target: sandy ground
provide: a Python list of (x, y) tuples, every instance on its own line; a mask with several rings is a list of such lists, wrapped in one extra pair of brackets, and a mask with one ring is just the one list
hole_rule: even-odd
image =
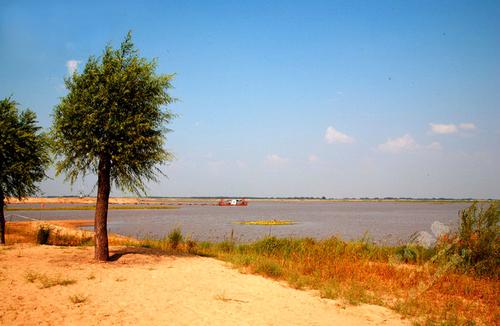
[[(39, 246), (18, 244), (0, 248), (0, 321), (1, 325), (107, 325), (111, 324), (138, 325), (325, 325), (402, 325), (409, 323), (390, 310), (372, 305), (346, 306), (338, 301), (321, 299), (316, 293), (292, 289), (283, 284), (255, 275), (243, 274), (220, 261), (208, 258), (185, 256), (165, 256), (153, 250), (140, 248), (111, 248), (117, 260), (107, 263), (93, 262), (93, 248)], [(74, 284), (41, 288), (41, 282), (28, 283), (26, 274), (34, 272), (53, 278), (76, 280)], [(76, 295), (86, 300), (80, 303), (73, 303), (69, 298)]]

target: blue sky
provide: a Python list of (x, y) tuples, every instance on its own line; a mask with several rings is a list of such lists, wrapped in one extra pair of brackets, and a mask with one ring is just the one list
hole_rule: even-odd
[[(172, 94), (180, 100), (170, 108), (180, 116), (169, 126), (175, 131), (168, 135), (167, 146), (177, 159), (161, 169), (169, 176), (157, 184), (149, 184), (149, 194), (163, 196), (312, 196), (345, 197), (384, 196), (500, 198), (500, 192), (500, 11), (500, 1), (164, 1), (142, 3), (135, 1), (76, 2), (66, 1), (14, 1), (0, 0), (0, 98), (12, 95), (22, 106), (35, 111), (42, 127), (50, 127), (52, 109), (65, 93), (63, 79), (71, 68), (81, 69), (90, 55), (100, 55), (107, 42), (117, 47), (129, 29), (143, 57), (159, 59), (158, 73), (176, 73)], [(52, 169), (48, 174), (52, 177), (40, 185), (46, 195), (75, 194), (92, 190), (96, 178), (90, 177), (70, 187), (62, 177), (54, 178)]]

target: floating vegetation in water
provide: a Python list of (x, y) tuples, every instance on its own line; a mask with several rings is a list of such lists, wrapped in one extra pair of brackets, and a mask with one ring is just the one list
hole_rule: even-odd
[(289, 220), (278, 220), (275, 219), (271, 220), (267, 220), (247, 221), (240, 221), (236, 222), (237, 224), (250, 225), (289, 225), (296, 224), (296, 222)]

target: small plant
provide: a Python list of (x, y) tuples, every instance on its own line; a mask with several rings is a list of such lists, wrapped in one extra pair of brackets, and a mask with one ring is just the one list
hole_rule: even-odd
[(88, 296), (85, 296), (81, 294), (77, 294), (69, 296), (69, 300), (74, 304), (78, 304), (86, 302), (88, 298)]
[(71, 279), (67, 279), (63, 278), (59, 275), (54, 277), (51, 277), (45, 274), (28, 271), (25, 276), (26, 281), (30, 283), (35, 283), (36, 280), (40, 283), (39, 288), (41, 289), (48, 288), (59, 285), (64, 286), (75, 284), (77, 280)]
[(120, 277), (115, 278), (115, 281), (118, 282), (123, 282), (127, 280), (126, 278), (120, 276)]
[(170, 245), (172, 249), (177, 249), (178, 245), (182, 242), (183, 238), (182, 233), (180, 228), (175, 228), (169, 233), (167, 237)]
[(263, 259), (258, 262), (256, 268), (255, 266), (255, 271), (258, 273), (264, 274), (264, 275), (272, 277), (278, 277), (282, 275), (283, 273), (281, 266), (273, 261), (265, 259)]
[(333, 299), (338, 299), (341, 295), (341, 290), (340, 286), (338, 282), (332, 279), (323, 286), (320, 291), (320, 295), (322, 298)]
[(227, 253), (232, 252), (235, 248), (235, 243), (231, 241), (227, 240), (224, 241), (219, 243), (217, 247), (218, 247), (218, 249), (225, 253)]
[(39, 274), (34, 272), (28, 271), (25, 275), (25, 277), (26, 281), (30, 283), (34, 283), (38, 277)]
[(186, 246), (188, 253), (194, 253), (196, 248), (196, 241), (189, 239), (186, 242)]
[(48, 244), (48, 241), (50, 236), (51, 230), (49, 226), (47, 225), (42, 225), (38, 228), (37, 233), (37, 243), (41, 245)]

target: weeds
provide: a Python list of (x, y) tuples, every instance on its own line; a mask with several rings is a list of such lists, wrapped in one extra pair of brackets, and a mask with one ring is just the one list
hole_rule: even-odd
[(498, 277), (500, 273), (500, 213), (495, 204), (491, 204), (486, 210), (484, 207), (479, 208), (476, 202), (468, 208), (460, 212), (461, 223), (457, 232), (444, 236), (440, 238), (437, 246), (439, 253), (435, 260), (443, 264), (453, 262), (454, 267), (464, 272), (473, 273), (482, 276), (487, 276)]
[(49, 226), (47, 225), (42, 225), (38, 228), (36, 237), (37, 239), (37, 243), (41, 245), (49, 244), (48, 243), (48, 241), (50, 236), (51, 230)]
[(69, 296), (69, 300), (74, 304), (78, 304), (86, 302), (88, 298), (88, 296), (85, 296), (81, 294), (77, 294)]
[(48, 276), (48, 275), (30, 271), (25, 274), (25, 278), (27, 282), (32, 283), (39, 282), (39, 288), (42, 289), (48, 288), (59, 285), (64, 286), (75, 284), (77, 280), (71, 279), (63, 278), (59, 275), (52, 277)]
[(167, 237), (170, 244), (171, 248), (175, 250), (183, 240), (183, 236), (180, 228), (175, 228), (169, 233)]

